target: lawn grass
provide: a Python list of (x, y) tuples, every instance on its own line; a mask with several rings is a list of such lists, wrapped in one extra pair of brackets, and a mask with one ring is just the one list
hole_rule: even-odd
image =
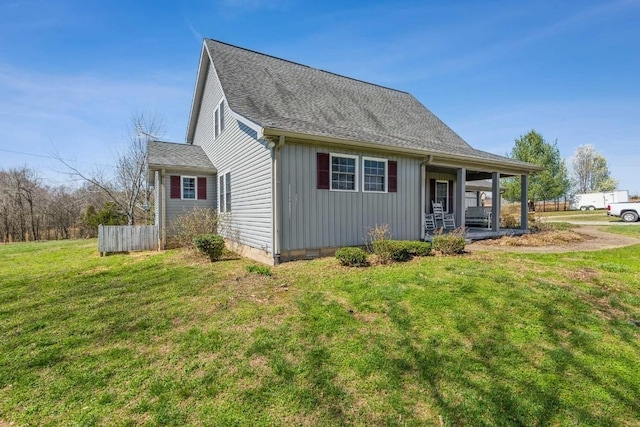
[(636, 224), (619, 225), (605, 226), (598, 228), (602, 231), (633, 237), (640, 238), (640, 223), (634, 223)]
[(584, 221), (585, 222), (595, 221), (617, 223), (621, 222), (620, 218), (606, 215), (606, 210), (583, 211), (576, 210), (572, 211), (542, 212), (535, 212), (536, 217), (543, 220), (548, 219), (555, 221), (561, 218), (576, 222)]
[(0, 425), (363, 425), (640, 425), (640, 359), (637, 354), (640, 330), (632, 321), (640, 319), (640, 245), (608, 251), (556, 254), (478, 253), (455, 257), (426, 257), (402, 264), (355, 269), (340, 266), (334, 258), (288, 263), (271, 268), (271, 275), (253, 273), (244, 259), (210, 263), (182, 251), (98, 257), (95, 240), (0, 245)]

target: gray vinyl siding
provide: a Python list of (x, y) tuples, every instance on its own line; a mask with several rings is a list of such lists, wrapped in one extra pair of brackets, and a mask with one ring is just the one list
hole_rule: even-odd
[(231, 181), (231, 213), (227, 215), (228, 226), (222, 233), (226, 237), (245, 245), (273, 253), (272, 200), (272, 170), (271, 151), (263, 142), (256, 139), (256, 133), (245, 125), (235, 119), (229, 112), (229, 106), (225, 105), (224, 130), (216, 139), (214, 132), (214, 112), (223, 97), (222, 88), (212, 65), (208, 72), (197, 122), (193, 143), (201, 146), (216, 168), (220, 177), (230, 171)]
[[(421, 234), (420, 193), (420, 160), (400, 157), (362, 152), (339, 150), (300, 144), (287, 143), (282, 149), (282, 251), (357, 245), (363, 245), (368, 234), (368, 228), (381, 224), (388, 224), (394, 239), (418, 240)], [(328, 153), (340, 153), (358, 156), (358, 192), (322, 190), (316, 189), (316, 156), (317, 152)], [(397, 161), (398, 184), (396, 193), (370, 193), (362, 191), (362, 155)]]
[[(177, 216), (190, 212), (194, 207), (203, 207), (217, 209), (217, 194), (216, 175), (197, 174), (192, 171), (186, 171), (173, 170), (166, 171), (164, 181), (165, 187), (167, 226), (167, 232), (171, 236), (172, 222)], [(171, 199), (170, 194), (171, 189), (170, 176), (173, 175), (184, 176), (203, 177), (207, 177), (207, 196), (206, 200)]]

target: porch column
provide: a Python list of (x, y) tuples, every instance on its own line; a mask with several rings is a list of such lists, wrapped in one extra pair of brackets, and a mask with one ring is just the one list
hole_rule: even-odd
[(154, 211), (154, 224), (158, 229), (158, 251), (163, 249), (162, 231), (161, 222), (162, 224), (161, 209), (162, 204), (163, 206), (162, 191), (163, 186), (160, 175), (160, 171), (156, 170), (154, 173), (154, 198), (155, 202)]
[(461, 229), (465, 229), (465, 220), (464, 203), (466, 192), (466, 168), (458, 168), (457, 171), (456, 192), (455, 197), (455, 213), (456, 223)]
[(491, 225), (492, 231), (496, 232), (499, 231), (500, 225), (500, 205), (501, 201), (500, 190), (500, 172), (492, 172), (492, 208)]
[(521, 220), (520, 218), (521, 229), (526, 230), (528, 229), (528, 175), (524, 174), (521, 177)]

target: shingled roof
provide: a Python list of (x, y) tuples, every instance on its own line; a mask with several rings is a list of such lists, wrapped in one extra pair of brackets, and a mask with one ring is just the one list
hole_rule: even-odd
[(482, 151), (473, 148), (409, 93), (404, 92), (357, 80), (209, 39), (205, 39), (206, 50), (214, 65), (230, 109), (265, 129), (285, 131), (309, 136), (326, 137), (347, 141), (357, 141), (379, 146), (422, 151), (426, 154), (446, 154), (487, 161), (498, 162), (531, 169), (532, 165)]
[(195, 170), (210, 170), (216, 172), (213, 164), (200, 146), (186, 144), (155, 141), (149, 141), (147, 151), (147, 162), (150, 169), (157, 169), (166, 167)]

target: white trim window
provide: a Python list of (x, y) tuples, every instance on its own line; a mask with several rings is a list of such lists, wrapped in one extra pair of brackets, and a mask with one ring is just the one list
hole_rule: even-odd
[(231, 212), (231, 183), (230, 172), (225, 172), (227, 173), (219, 175), (218, 179), (219, 181), (218, 192), (219, 198), (218, 196), (219, 203), (218, 208), (218, 212), (223, 213), (227, 212)]
[(225, 103), (224, 98), (219, 104), (214, 111), (213, 115), (214, 121), (214, 139), (217, 139), (224, 130), (225, 128)]
[(388, 159), (383, 159), (363, 156), (362, 160), (363, 166), (363, 192), (373, 192), (386, 193), (388, 190)]
[(358, 173), (358, 156), (343, 154), (338, 154), (330, 153), (330, 163), (331, 177), (330, 181), (331, 185), (331, 190), (336, 191), (358, 191), (358, 185), (357, 181)]
[(197, 178), (193, 176), (181, 176), (181, 198), (189, 200), (197, 200)]

